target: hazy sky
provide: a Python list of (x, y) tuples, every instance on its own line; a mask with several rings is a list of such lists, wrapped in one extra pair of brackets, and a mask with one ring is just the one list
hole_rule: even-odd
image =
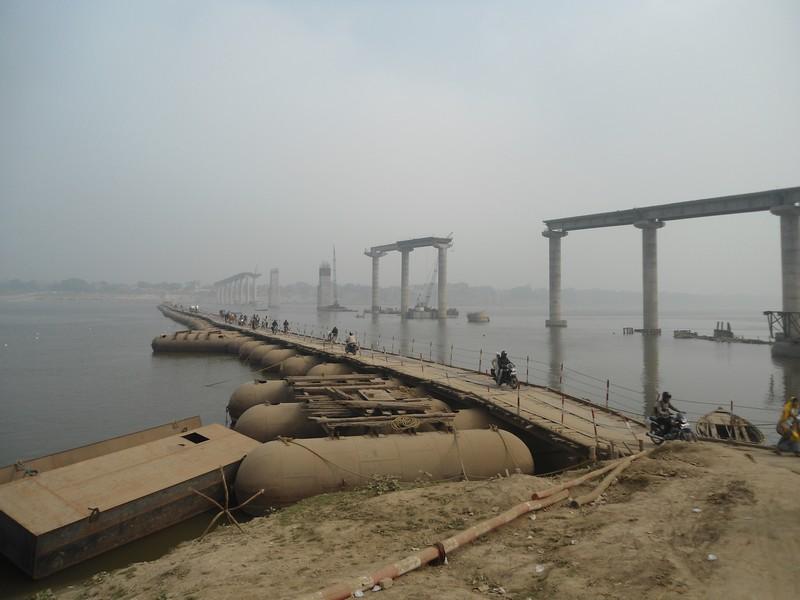
[[(449, 264), (450, 280), (499, 286), (547, 286), (547, 241), (541, 237), (542, 219), (800, 185), (800, 1), (788, 1), (440, 2), (199, 2), (58, 2), (0, 1), (0, 278), (213, 281), (242, 270), (280, 268), (282, 282), (316, 281), (316, 268), (336, 244), (340, 282), (370, 282), (370, 260), (361, 253), (365, 247), (423, 235), (455, 233)], [(778, 217), (756, 214), (669, 223), (659, 233), (661, 290), (780, 295)], [(630, 227), (571, 233), (564, 241), (564, 287), (634, 289), (641, 288), (641, 232)], [(412, 281), (429, 278), (435, 250), (425, 249), (412, 254)], [(399, 282), (399, 254), (383, 259), (382, 285)]]

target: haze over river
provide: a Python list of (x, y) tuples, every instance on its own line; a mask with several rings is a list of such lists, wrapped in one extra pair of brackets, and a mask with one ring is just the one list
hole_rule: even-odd
[[(546, 330), (543, 312), (525, 309), (492, 309), (490, 324), (467, 324), (463, 308), (459, 319), (400, 321), (398, 316), (382, 315), (376, 320), (355, 318), (355, 313), (319, 313), (312, 306), (286, 306), (269, 313), (270, 318), (289, 319), (293, 329), (319, 335), (337, 323), (342, 338), (350, 330), (356, 331), (363, 346), (451, 362), (465, 367), (486, 369), (494, 352), (505, 347), (517, 364), (520, 380), (557, 387), (563, 362), (563, 386), (568, 393), (605, 403), (606, 379), (610, 380), (610, 405), (639, 416), (658, 391), (667, 388), (691, 419), (732, 401), (736, 412), (760, 425), (769, 437), (788, 386), (796, 393), (800, 376), (800, 363), (772, 360), (769, 345), (730, 344), (672, 338), (672, 328), (689, 328), (709, 334), (718, 315), (661, 314), (662, 337), (622, 336), (623, 326), (640, 326), (639, 314), (568, 313), (569, 328)], [(153, 302), (50, 300), (0, 303), (0, 465), (50, 453), (196, 414), (206, 423), (225, 421), (225, 405), (235, 387), (254, 378), (253, 372), (230, 355), (152, 355), (150, 341), (160, 333), (184, 328), (161, 315)], [(765, 318), (758, 314), (726, 315), (738, 335), (766, 338)]]

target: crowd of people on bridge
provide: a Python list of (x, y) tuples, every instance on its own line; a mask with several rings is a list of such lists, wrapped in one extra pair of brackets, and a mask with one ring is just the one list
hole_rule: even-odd
[[(277, 319), (270, 321), (267, 315), (262, 316), (255, 313), (249, 316), (245, 313), (240, 313), (219, 309), (219, 315), (225, 323), (245, 327), (249, 326), (253, 330), (261, 329), (266, 330), (271, 330), (273, 334), (278, 332), (279, 326)], [(282, 325), (282, 329), (283, 333), (290, 333), (291, 330), (289, 321), (285, 319)]]

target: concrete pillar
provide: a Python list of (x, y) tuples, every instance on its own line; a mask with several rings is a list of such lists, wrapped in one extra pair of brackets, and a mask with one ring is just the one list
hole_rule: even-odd
[(254, 275), (252, 278), (252, 287), (251, 300), (254, 306), (256, 304), (257, 300), (257, 279)]
[[(782, 312), (800, 312), (800, 208), (796, 205), (787, 205), (773, 208), (771, 212), (780, 217), (781, 253), (782, 297)], [(785, 332), (786, 336), (793, 339), (800, 338), (800, 331), (790, 325), (789, 330)]]
[(567, 231), (549, 230), (542, 231), (543, 236), (549, 239), (549, 318), (545, 323), (547, 327), (567, 327), (567, 321), (562, 319), (561, 306), (561, 239), (567, 235)]
[(380, 256), (376, 254), (372, 256), (372, 269), (371, 292), (371, 310), (373, 314), (377, 314), (380, 310), (379, 303), (379, 266)]
[(439, 319), (443, 319), (447, 317), (447, 297), (446, 293), (447, 279), (447, 250), (449, 245), (445, 246), (437, 246), (438, 250), (438, 288), (437, 292), (438, 302), (438, 309), (437, 313)]
[(401, 255), (401, 304), (400, 309), (402, 318), (405, 318), (409, 307), (409, 257), (412, 250), (410, 247), (406, 249), (400, 249)]
[(372, 269), (371, 308), (372, 314), (378, 314), (380, 310), (379, 301), (379, 261), (381, 257), (385, 256), (386, 252), (376, 252), (373, 251), (364, 253), (372, 258)]
[(642, 381), (644, 393), (644, 415), (652, 415), (655, 403), (659, 395), (660, 381), (659, 348), (658, 349), (659, 340), (656, 336), (642, 335), (643, 353), (643, 364)]
[(658, 312), (658, 287), (657, 230), (664, 226), (664, 221), (642, 221), (633, 225), (642, 230), (643, 299), (643, 319), (642, 334), (647, 335), (660, 335)]

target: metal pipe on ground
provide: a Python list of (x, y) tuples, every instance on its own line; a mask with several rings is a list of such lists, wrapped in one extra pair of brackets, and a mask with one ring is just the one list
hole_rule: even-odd
[(502, 526), (525, 514), (542, 509), (566, 499), (569, 494), (566, 490), (539, 501), (527, 501), (519, 504), (491, 519), (484, 521), (440, 542), (428, 547), (397, 562), (383, 566), (369, 575), (360, 577), (346, 583), (335, 584), (313, 594), (304, 596), (299, 600), (344, 600), (351, 597), (354, 592), (367, 590), (387, 579), (393, 579), (436, 560), (444, 560), (449, 553), (473, 541), (477, 538)]
[(584, 482), (595, 478), (617, 467), (620, 461), (625, 459), (620, 459), (612, 462), (599, 469), (596, 469), (576, 478), (544, 490), (535, 492), (531, 495), (533, 499), (541, 499), (556, 493), (584, 483)]
[(608, 488), (619, 475), (623, 471), (635, 460), (649, 453), (649, 451), (645, 451), (622, 459), (616, 464), (614, 469), (590, 492), (581, 496), (569, 499), (571, 507), (579, 507), (594, 501)]

